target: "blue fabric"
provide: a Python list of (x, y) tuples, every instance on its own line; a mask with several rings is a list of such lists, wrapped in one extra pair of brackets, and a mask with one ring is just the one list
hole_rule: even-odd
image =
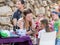
[(57, 14), (58, 14), (58, 15), (60, 19), (60, 12), (52, 11), (52, 13)]
[(21, 13), (23, 13), (19, 10), (17, 10), (13, 15), (13, 20), (15, 17), (18, 21), (21, 16)]
[(51, 11), (53, 12), (52, 13), (57, 14), (59, 13), (55, 11)]
[[(15, 19), (13, 18), (17, 19), (17, 21), (22, 17), (21, 13), (23, 13), (19, 10), (16, 10), (18, 11), (14, 12), (12, 19)], [(16, 31), (16, 29), (21, 29), (17, 26), (13, 26), (13, 30)]]
[(60, 13), (58, 14), (59, 16), (60, 19)]
[(60, 39), (56, 39), (56, 45), (60, 45)]

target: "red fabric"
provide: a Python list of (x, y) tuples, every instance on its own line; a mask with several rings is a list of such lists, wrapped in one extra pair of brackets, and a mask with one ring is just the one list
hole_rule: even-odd
[(36, 30), (37, 28), (38, 26), (39, 28), (39, 22), (36, 22)]

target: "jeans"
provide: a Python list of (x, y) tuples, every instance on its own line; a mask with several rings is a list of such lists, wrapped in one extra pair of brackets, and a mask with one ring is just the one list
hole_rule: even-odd
[(60, 39), (56, 39), (56, 45), (60, 45)]

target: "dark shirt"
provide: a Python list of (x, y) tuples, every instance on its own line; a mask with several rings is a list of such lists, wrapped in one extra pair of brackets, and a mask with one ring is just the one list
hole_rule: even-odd
[(15, 17), (18, 21), (22, 16), (21, 14), (23, 13), (19, 10), (17, 10), (13, 15), (13, 20)]
[[(17, 19), (17, 21), (23, 16), (21, 14), (23, 13), (19, 10), (15, 11), (17, 12), (14, 12), (12, 20), (13, 19)], [(17, 25), (15, 26), (13, 26), (13, 30), (15, 31), (16, 29), (20, 29)]]

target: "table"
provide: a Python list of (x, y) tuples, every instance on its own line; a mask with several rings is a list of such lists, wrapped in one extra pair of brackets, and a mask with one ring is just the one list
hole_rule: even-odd
[(20, 42), (19, 45), (32, 45), (32, 42), (29, 36), (25, 36), (21, 37), (16, 37), (4, 38), (0, 38), (0, 44), (7, 43), (13, 43)]

